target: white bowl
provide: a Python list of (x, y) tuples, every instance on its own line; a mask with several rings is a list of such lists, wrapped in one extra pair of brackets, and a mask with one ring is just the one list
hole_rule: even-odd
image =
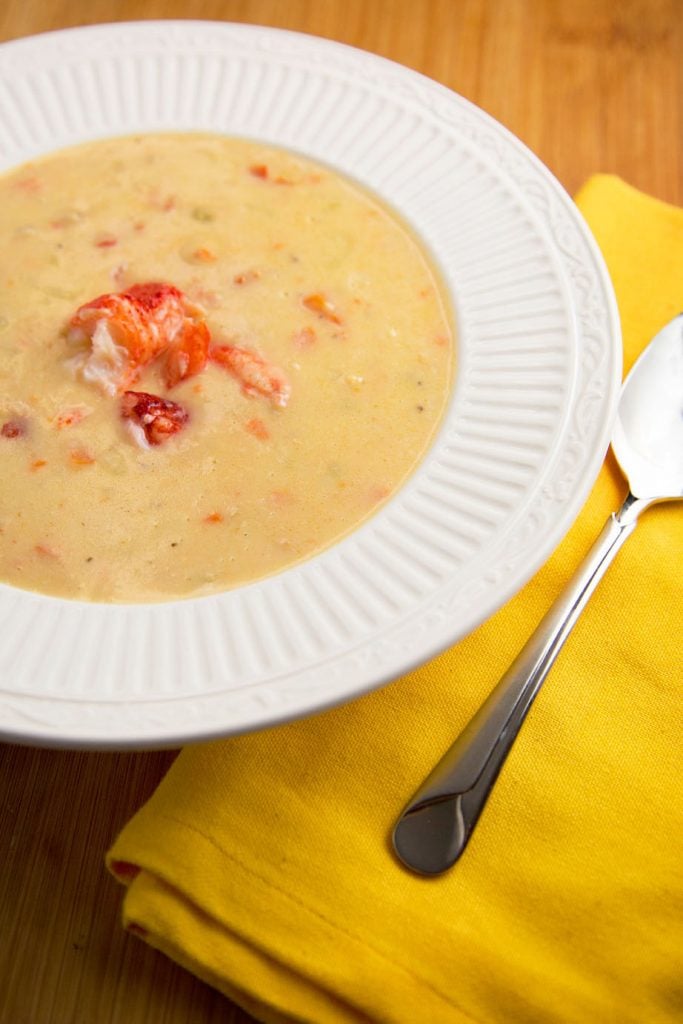
[(381, 58), (329, 41), (268, 28), (222, 23), (168, 21), (95, 26), (34, 37), (0, 45), (0, 165), (2, 169), (80, 141), (141, 131), (198, 130), (250, 137), (291, 148), (335, 167), (378, 194), (409, 222), (437, 263), (451, 296), (457, 327), (457, 371), (453, 394), (439, 435), (419, 467), (395, 497), (365, 525), (322, 554), (276, 576), (220, 595), (160, 604), (119, 606), (65, 601), (0, 585), (0, 734), (7, 740), (60, 746), (121, 747), (167, 746), (267, 726), (339, 703), (387, 682), (465, 636), (519, 590), (548, 557), (576, 518), (600, 467), (609, 439), (621, 374), (621, 338), (613, 290), (598, 250), (576, 207), (547, 169), (510, 133), (474, 106), (437, 83)]

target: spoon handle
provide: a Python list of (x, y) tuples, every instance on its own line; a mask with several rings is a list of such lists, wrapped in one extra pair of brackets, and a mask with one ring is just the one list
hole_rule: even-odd
[(625, 540), (635, 528), (638, 514), (646, 504), (629, 494), (620, 512), (611, 515), (601, 533), (563, 593), (549, 610), (497, 686), (404, 809), (394, 829), (392, 846), (404, 865), (421, 874), (436, 875), (450, 868), (463, 853), (491, 790), (534, 699), (577, 619), (604, 573)]

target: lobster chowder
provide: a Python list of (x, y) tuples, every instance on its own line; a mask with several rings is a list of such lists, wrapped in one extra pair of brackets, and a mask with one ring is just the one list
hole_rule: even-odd
[(216, 592), (274, 573), (319, 551), (359, 525), (399, 487), (428, 447), (442, 416), (452, 379), (453, 341), (450, 321), (435, 274), (411, 233), (375, 199), (342, 176), (285, 151), (227, 137), (188, 134), (143, 136), (87, 143), (23, 166), (0, 178), (3, 244), (0, 248), (0, 455), (4, 484), (0, 498), (0, 581), (49, 594), (94, 601), (155, 601)]

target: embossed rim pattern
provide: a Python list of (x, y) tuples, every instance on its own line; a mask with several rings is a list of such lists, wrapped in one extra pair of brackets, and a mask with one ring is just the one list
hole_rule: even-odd
[(380, 195), (410, 222), (437, 262), (452, 298), (458, 333), (458, 371), (448, 411), (435, 443), (400, 492), (365, 525), (328, 551), (277, 576), (221, 595), (155, 605), (110, 606), (63, 601), (0, 585), (0, 735), (9, 740), (65, 746), (106, 747), (168, 746), (267, 726), (334, 705), (387, 682), (465, 636), (519, 590), (558, 545), (584, 503), (604, 456), (619, 389), (621, 362), (620, 331), (612, 287), (596, 245), (573, 203), (547, 169), (506, 129), (462, 98), (411, 70), (334, 42), (274, 29), (224, 23), (169, 21), (90, 26), (0, 45), (0, 169), (83, 140), (147, 130), (199, 130), (246, 136), (289, 147), (340, 169)]

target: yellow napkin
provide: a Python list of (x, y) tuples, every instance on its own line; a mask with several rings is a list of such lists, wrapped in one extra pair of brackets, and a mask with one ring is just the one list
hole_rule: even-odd
[[(264, 1021), (502, 1024), (653, 1024), (680, 1020), (683, 1008), (679, 951), (682, 885), (678, 747), (681, 721), (681, 508), (669, 505), (650, 510), (607, 573), (535, 704), (462, 860), (447, 876), (426, 880), (409, 875), (391, 856), (388, 838), (395, 817), (424, 774), (484, 699), (626, 492), (610, 455), (581, 517), (550, 561), (516, 598), (466, 640), (403, 679), (337, 710), (263, 732), (183, 750), (154, 795), (125, 828), (107, 857), (110, 868), (128, 887), (123, 908), (126, 925)], [(608, 261), (623, 320), (626, 371), (654, 332), (683, 308), (683, 212), (646, 197), (613, 177), (600, 176), (590, 181), (577, 199)]]

